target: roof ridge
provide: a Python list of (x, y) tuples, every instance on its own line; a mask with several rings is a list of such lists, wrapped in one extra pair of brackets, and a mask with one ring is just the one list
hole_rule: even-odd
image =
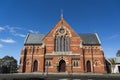
[(28, 33), (31, 34), (44, 34), (42, 33)]
[(24, 41), (24, 45), (26, 43), (30, 34), (31, 33), (27, 33), (26, 37)]
[(99, 38), (97, 33), (94, 33), (96, 36), (100, 44), (101, 44), (101, 42)]

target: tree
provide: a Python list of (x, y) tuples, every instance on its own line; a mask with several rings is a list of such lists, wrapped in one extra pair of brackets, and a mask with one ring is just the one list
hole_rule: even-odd
[(17, 60), (15, 59), (11, 56), (6, 56), (1, 59), (0, 60), (0, 71), (3, 73), (13, 73), (17, 72)]
[(2, 73), (2, 59), (0, 59), (0, 73)]
[(120, 57), (120, 50), (118, 50), (116, 54), (117, 57)]
[(110, 58), (109, 60), (111, 63), (112, 72), (114, 72), (114, 67), (115, 69), (116, 62), (115, 58)]

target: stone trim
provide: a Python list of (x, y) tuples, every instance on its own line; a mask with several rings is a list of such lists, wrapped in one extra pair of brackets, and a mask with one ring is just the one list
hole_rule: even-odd
[(45, 56), (80, 56), (80, 54), (78, 53), (74, 54), (67, 52), (57, 52), (53, 53), (46, 53)]

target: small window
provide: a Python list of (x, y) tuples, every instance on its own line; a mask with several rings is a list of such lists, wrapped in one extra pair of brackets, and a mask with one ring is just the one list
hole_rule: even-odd
[(47, 60), (45, 64), (47, 66), (51, 66), (51, 61)]
[(78, 67), (78, 61), (73, 61), (73, 67)]

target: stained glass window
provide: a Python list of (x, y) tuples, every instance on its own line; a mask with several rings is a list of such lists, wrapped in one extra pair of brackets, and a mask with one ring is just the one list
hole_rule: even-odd
[(68, 34), (69, 34), (67, 30), (66, 31), (63, 27), (59, 29), (58, 28), (58, 32), (57, 30), (56, 33), (54, 41), (54, 48), (55, 52), (65, 52), (69, 51), (70, 42), (69, 44), (70, 40), (69, 42), (70, 39)]
[(55, 42), (54, 40), (55, 45), (54, 43), (54, 48), (57, 53), (57, 51), (60, 52), (64, 52), (69, 51), (69, 37), (65, 37), (61, 36), (62, 37), (55, 37)]

